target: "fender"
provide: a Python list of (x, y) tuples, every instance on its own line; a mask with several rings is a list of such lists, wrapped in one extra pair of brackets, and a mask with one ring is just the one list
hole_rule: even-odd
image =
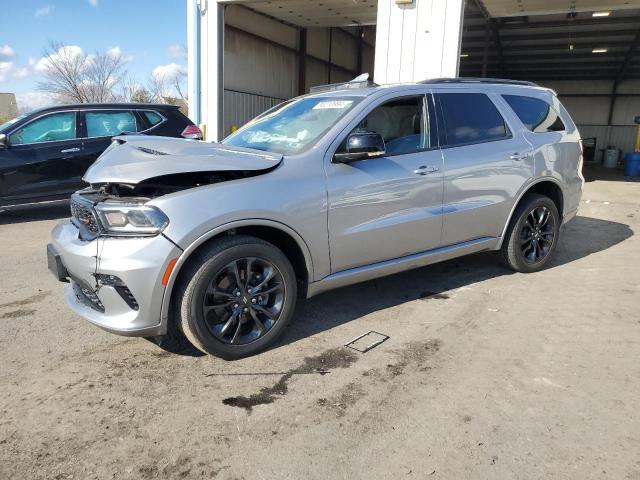
[(163, 334), (166, 333), (171, 296), (177, 277), (183, 266), (198, 247), (208, 240), (227, 231), (236, 228), (250, 226), (266, 226), (275, 228), (284, 232), (291, 236), (296, 242), (300, 248), (303, 254), (310, 281), (314, 278), (313, 273), (313, 264), (311, 255), (308, 246), (304, 240), (296, 231), (284, 224), (276, 221), (265, 219), (250, 219), (237, 220), (223, 224), (209, 231), (198, 238), (187, 247), (182, 253), (178, 259), (166, 285), (162, 301), (161, 316), (161, 330)]
[(529, 183), (525, 183), (522, 187), (511, 209), (508, 217), (503, 229), (497, 245), (496, 250), (499, 250), (502, 246), (502, 244), (506, 234), (506, 231), (511, 221), (516, 208), (519, 203), (526, 193), (535, 185), (542, 182), (551, 181), (557, 185), (563, 193), (564, 198), (565, 193), (561, 183), (554, 177), (550, 176), (545, 176), (543, 177), (539, 177), (535, 179)]

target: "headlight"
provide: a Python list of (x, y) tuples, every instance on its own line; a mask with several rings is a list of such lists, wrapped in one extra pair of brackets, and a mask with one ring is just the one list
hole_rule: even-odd
[(150, 236), (159, 234), (168, 225), (169, 220), (163, 212), (152, 206), (133, 204), (105, 203), (98, 203), (95, 208), (105, 232), (108, 234), (118, 236)]

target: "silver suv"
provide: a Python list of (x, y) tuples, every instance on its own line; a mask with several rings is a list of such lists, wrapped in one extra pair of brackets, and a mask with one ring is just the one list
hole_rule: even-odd
[(159, 137), (119, 136), (83, 177), (91, 186), (72, 195), (71, 219), (56, 225), (48, 252), (49, 267), (65, 287), (66, 301), (76, 313), (106, 330), (122, 335), (152, 337), (164, 348), (175, 349), (190, 343), (204, 352), (232, 360), (263, 350), (282, 334), (293, 315), (297, 297), (311, 297), (327, 290), (480, 251), (499, 250), (507, 265), (518, 272), (534, 272), (548, 265), (558, 244), (560, 227), (576, 215), (583, 187), (581, 145), (577, 128), (553, 91), (529, 83), (486, 79), (445, 79), (413, 84), (378, 86), (369, 82), (326, 86), (272, 108), (218, 144)]

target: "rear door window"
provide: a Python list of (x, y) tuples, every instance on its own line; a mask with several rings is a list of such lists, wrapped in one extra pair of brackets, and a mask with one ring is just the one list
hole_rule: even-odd
[(509, 137), (510, 133), (504, 119), (489, 97), (485, 94), (479, 93), (440, 93), (436, 95), (440, 105), (444, 125), (443, 146), (457, 146), (499, 140)]
[(502, 95), (505, 100), (511, 107), (522, 122), (530, 131), (538, 133), (567, 130), (565, 126), (558, 114), (552, 106), (545, 101), (540, 99), (526, 96), (510, 95)]
[(47, 115), (31, 122), (17, 130), (9, 136), (9, 140), (12, 145), (34, 144), (48, 142), (71, 140), (76, 138), (76, 112), (61, 112)]
[(97, 111), (89, 111), (85, 112), (85, 118), (87, 135), (90, 138), (112, 136), (138, 131), (136, 119), (132, 111)]

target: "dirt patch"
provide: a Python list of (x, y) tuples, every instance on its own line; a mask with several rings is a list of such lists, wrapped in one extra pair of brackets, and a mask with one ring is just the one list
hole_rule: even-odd
[(391, 364), (387, 364), (386, 371), (393, 377), (401, 375), (409, 364), (416, 364), (420, 371), (430, 370), (431, 366), (427, 365), (427, 361), (442, 347), (442, 341), (438, 339), (432, 339), (425, 342), (415, 343), (408, 344), (406, 348), (398, 351), (399, 360)]
[(338, 395), (330, 398), (320, 398), (315, 401), (317, 405), (328, 409), (334, 413), (338, 417), (344, 416), (348, 408), (353, 405), (359, 400), (364, 397), (366, 393), (363, 387), (356, 383), (352, 382), (342, 388)]
[(40, 301), (52, 293), (48, 291), (42, 291), (37, 294), (24, 299), (5, 303), (0, 305), (0, 309), (29, 305)]
[(32, 315), (36, 312), (36, 310), (30, 309), (21, 309), (13, 311), (12, 311), (1, 314), (0, 315), (0, 319), (14, 319)]
[(448, 294), (435, 292), (425, 291), (425, 292), (420, 293), (419, 298), (423, 300), (438, 299), (450, 299), (450, 297)]
[(315, 374), (324, 375), (337, 368), (347, 368), (356, 361), (357, 357), (355, 354), (343, 348), (338, 348), (324, 352), (319, 355), (311, 357), (306, 357), (302, 365), (283, 374), (277, 382), (272, 386), (263, 388), (257, 393), (247, 396), (238, 396), (225, 398), (222, 402), (224, 405), (243, 408), (250, 414), (254, 406), (273, 403), (277, 399), (287, 394), (288, 390), (288, 382), (294, 375)]

